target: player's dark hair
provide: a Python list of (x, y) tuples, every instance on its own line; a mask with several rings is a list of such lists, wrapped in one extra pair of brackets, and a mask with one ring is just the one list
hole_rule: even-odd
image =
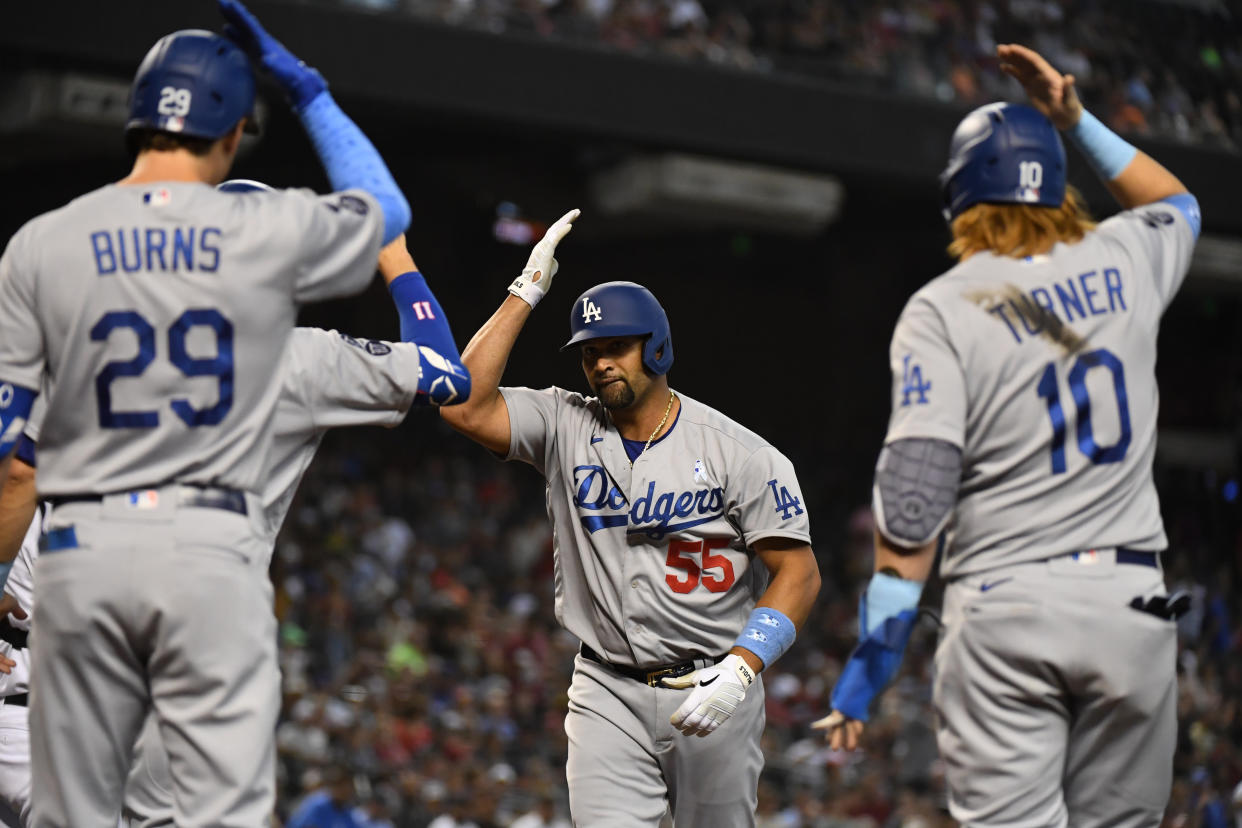
[(1065, 197), (1058, 208), (1023, 204), (976, 204), (955, 217), (951, 224), (953, 239), (947, 251), (959, 261), (977, 253), (986, 252), (1017, 258), (1048, 253), (1057, 242), (1075, 243), (1095, 226), (1081, 193), (1071, 185), (1067, 185)]
[(217, 139), (190, 136), (152, 129), (137, 128), (129, 130), (126, 134), (126, 145), (132, 158), (145, 151), (156, 151), (165, 152), (183, 149), (198, 157), (205, 157)]

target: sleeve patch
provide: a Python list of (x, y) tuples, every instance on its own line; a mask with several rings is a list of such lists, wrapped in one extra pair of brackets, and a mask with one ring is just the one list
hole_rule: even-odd
[(392, 350), (391, 346), (386, 343), (381, 341), (356, 338), (344, 333), (338, 332), (339, 336), (347, 343), (374, 356), (382, 356), (390, 354)]
[(775, 510), (781, 514), (782, 520), (787, 520), (796, 515), (805, 514), (799, 497), (792, 496), (786, 486), (780, 485), (777, 479), (767, 481), (776, 505)]
[(911, 406), (912, 400), (914, 404), (925, 404), (929, 402), (927, 392), (931, 390), (933, 383), (924, 380), (921, 364), (916, 363), (912, 364), (912, 354), (907, 354), (903, 359), (902, 398), (901, 407)]
[(324, 206), (334, 212), (338, 212), (343, 209), (361, 216), (366, 216), (370, 210), (365, 200), (355, 196), (347, 194), (340, 194), (337, 198), (335, 203), (328, 201), (323, 202)]

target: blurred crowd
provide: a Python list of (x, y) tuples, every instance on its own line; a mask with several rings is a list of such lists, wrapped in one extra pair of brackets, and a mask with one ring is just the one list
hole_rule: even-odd
[[(334, 811), (367, 828), (568, 828), (563, 713), (577, 642), (557, 625), (553, 611), (551, 535), (544, 510), (542, 478), (522, 464), (504, 464), (444, 429), (433, 413), (419, 410), (397, 430), (332, 434), (302, 486), (277, 547), (273, 568), (281, 641), (285, 703), (278, 731), (282, 817), (289, 828), (328, 824), (312, 815)], [(870, 572), (871, 517), (867, 508), (833, 510), (806, 461), (799, 465), (825, 584), (817, 608), (791, 651), (764, 674), (767, 693), (766, 767), (759, 793), (760, 828), (934, 828), (953, 824), (944, 812), (944, 789), (929, 701), (929, 675), (936, 634), (934, 611), (926, 614), (909, 649), (901, 677), (883, 699), (859, 753), (832, 752), (807, 725), (828, 711), (828, 693), (856, 638), (855, 606)], [(1172, 552), (1167, 558), (1169, 584), (1192, 592), (1194, 610), (1180, 621), (1181, 700), (1175, 786), (1167, 828), (1230, 828), (1242, 824), (1242, 612), (1237, 585), (1242, 568), (1242, 530), (1235, 508), (1221, 500), (1219, 482), (1188, 473), (1162, 480)]]
[(1034, 47), (1064, 72), (1074, 74), (1087, 106), (1121, 133), (1146, 134), (1239, 150), (1242, 146), (1242, 32), (1238, 5), (1215, 0), (784, 0), (325, 0), (378, 11), (410, 14), (490, 31), (580, 41), (635, 54), (707, 62), (739, 69), (815, 76), (875, 90), (934, 98), (966, 106), (1022, 96), (1015, 83), (999, 72), (994, 55), (997, 42), (1019, 42)]

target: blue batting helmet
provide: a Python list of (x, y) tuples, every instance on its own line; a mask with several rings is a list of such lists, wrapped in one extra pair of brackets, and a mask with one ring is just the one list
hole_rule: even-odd
[(219, 184), (216, 189), (225, 192), (239, 193), (248, 192), (274, 192), (276, 189), (262, 182), (249, 179), (230, 179)]
[(243, 118), (252, 116), (256, 85), (250, 63), (240, 48), (226, 38), (205, 30), (181, 30), (163, 37), (150, 49), (137, 70), (130, 92), (130, 117), (125, 130), (150, 129), (213, 140), (223, 136)]
[(951, 139), (948, 165), (940, 176), (945, 218), (951, 220), (976, 203), (1013, 203), (1057, 207), (1062, 204), (1066, 189), (1066, 153), (1060, 136), (1048, 118), (1031, 106), (1022, 104), (996, 103), (975, 109), (959, 123)]
[(651, 292), (641, 285), (626, 281), (615, 281), (598, 285), (582, 294), (571, 309), (570, 316), (571, 337), (562, 350), (599, 338), (641, 335), (649, 337), (643, 347), (643, 365), (654, 375), (668, 374), (673, 362), (673, 352), (670, 327), (665, 311)]

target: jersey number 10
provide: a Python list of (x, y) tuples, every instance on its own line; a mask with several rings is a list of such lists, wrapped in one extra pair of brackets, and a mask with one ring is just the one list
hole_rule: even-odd
[[(231, 409), (233, 398), (233, 325), (216, 309), (192, 309), (184, 312), (170, 327), (168, 333), (169, 361), (187, 377), (216, 377), (219, 385), (217, 401), (214, 405), (200, 409), (193, 408), (186, 398), (173, 399), (170, 404), (175, 414), (190, 427), (218, 425)], [(155, 411), (114, 411), (112, 407), (111, 384), (118, 377), (136, 377), (145, 372), (156, 356), (155, 328), (137, 311), (109, 311), (89, 330), (92, 341), (106, 341), (115, 329), (129, 329), (137, 336), (138, 355), (128, 360), (112, 360), (94, 377), (100, 428), (156, 428), (159, 424), (159, 413)], [(216, 355), (210, 358), (197, 358), (190, 356), (187, 345), (188, 332), (194, 327), (207, 327), (215, 333)]]
[[(1105, 348), (1081, 354), (1069, 372), (1069, 384), (1077, 414), (1076, 433), (1078, 448), (1094, 465), (1120, 462), (1124, 458), (1131, 440), (1131, 427), (1123, 365), (1117, 357)], [(1101, 367), (1106, 368), (1111, 372), (1120, 421), (1120, 436), (1112, 446), (1103, 447), (1096, 442), (1093, 431), (1091, 402), (1086, 385), (1086, 377), (1089, 371)], [(1055, 363), (1048, 362), (1037, 387), (1037, 394), (1046, 400), (1053, 431), (1051, 464), (1053, 475), (1066, 472), (1065, 442), (1066, 438), (1066, 416), (1061, 403)]]

